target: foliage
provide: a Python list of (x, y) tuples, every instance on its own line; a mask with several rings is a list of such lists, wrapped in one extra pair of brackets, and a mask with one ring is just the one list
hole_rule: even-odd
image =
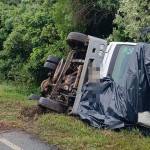
[(4, 4), (15, 5), (19, 4), (21, 1), (22, 0), (0, 0), (0, 2), (3, 2)]
[(135, 41), (140, 30), (150, 25), (150, 1), (146, 0), (138, 0), (136, 1), (132, 0), (128, 1), (124, 0), (120, 0), (120, 6), (117, 12), (116, 17), (114, 21), (114, 23), (118, 26), (117, 29), (114, 29), (113, 34), (111, 37), (111, 40), (120, 41)]
[(76, 26), (76, 22), (75, 24), (74, 19), (72, 16), (73, 16), (72, 5), (72, 0), (56, 0), (58, 1), (54, 4), (53, 8), (54, 8), (53, 14), (53, 18), (55, 22), (55, 25), (60, 36), (62, 40), (66, 38), (69, 32), (74, 31), (82, 32), (84, 27)]
[(0, 25), (0, 60), (1, 64), (0, 69), (0, 73), (1, 79), (7, 79), (24, 83), (24, 84), (29, 83), (33, 84), (35, 83), (39, 84), (42, 80), (46, 78), (46, 72), (48, 72), (43, 69), (43, 65), (48, 55), (53, 55), (59, 57), (65, 57), (68, 49), (68, 47), (65, 42), (66, 37), (65, 39), (62, 35), (68, 36), (66, 35), (73, 29), (69, 29), (61, 33), (58, 33), (60, 27), (57, 28), (55, 25), (55, 21), (53, 17), (55, 6), (54, 5), (54, 1), (50, 0), (37, 0), (33, 1), (29, 0), (22, 0), (15, 3), (15, 1), (8, 1), (4, 3), (0, 2), (0, 16), (1, 20)]
[(81, 0), (83, 1), (77, 0), (73, 0), (72, 5), (74, 13), (74, 19), (77, 24), (84, 25), (86, 29), (85, 33), (99, 37), (108, 37), (109, 35), (112, 31), (112, 22), (115, 16), (115, 14), (118, 8), (118, 5), (119, 1), (117, 0)]
[[(83, 32), (97, 36), (108, 35), (111, 30), (111, 23), (109, 26), (107, 22), (112, 22), (113, 17), (119, 2), (110, 0), (106, 1), (101, 0), (85, 0), (81, 1), (77, 0), (7, 0), (9, 1), (0, 0), (0, 64), (1, 62), (0, 71), (0, 76), (1, 80), (5, 79), (14, 81), (19, 83), (20, 82), (23, 84), (40, 84), (41, 81), (46, 78), (47, 70), (43, 69), (43, 65), (48, 55), (53, 55), (61, 58), (67, 56), (69, 48), (65, 41), (69, 32), (74, 31)], [(101, 29), (102, 27), (106, 27), (110, 26), (108, 30)]]

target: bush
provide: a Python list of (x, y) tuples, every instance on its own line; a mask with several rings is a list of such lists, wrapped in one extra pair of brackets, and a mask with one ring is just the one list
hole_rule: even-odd
[(120, 0), (120, 7), (117, 12), (116, 17), (114, 21), (114, 22), (117, 26), (117, 29), (114, 29), (113, 33), (110, 38), (112, 39), (110, 40), (121, 41), (136, 41), (139, 31), (144, 28), (150, 25), (150, 14), (149, 16), (150, 2), (147, 0), (138, 0), (136, 1), (132, 0), (128, 1), (124, 0)]

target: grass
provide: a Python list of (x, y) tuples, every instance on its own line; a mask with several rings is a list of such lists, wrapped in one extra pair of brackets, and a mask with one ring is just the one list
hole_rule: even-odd
[(16, 93), (22, 95), (30, 95), (28, 94), (33, 93), (38, 94), (40, 90), (40, 88), (35, 85), (30, 85), (26, 86), (25, 84), (19, 85), (17, 83), (13, 82), (10, 82), (6, 83), (8, 82), (5, 83), (0, 80), (0, 92), (2, 89), (3, 92), (12, 93)]
[(25, 96), (19, 93), (16, 89), (16, 87), (13, 87), (9, 85), (3, 84), (1, 84), (0, 87), (0, 122), (6, 124), (4, 125), (14, 124), (18, 127), (22, 127), (24, 126), (24, 122), (23, 122), (27, 117), (21, 115), (22, 109), (23, 111), (25, 107), (32, 107), (36, 105), (36, 102), (28, 100), (28, 96)]
[(2, 84), (0, 87), (0, 128), (2, 123), (9, 125), (23, 128), (26, 130), (31, 131), (39, 135), (41, 139), (47, 142), (55, 145), (64, 149), (71, 150), (126, 150), (150, 150), (150, 138), (142, 136), (138, 129), (135, 128), (131, 131), (123, 130), (119, 132), (109, 131), (100, 129), (96, 129), (81, 121), (79, 118), (75, 117), (67, 116), (63, 114), (52, 113), (48, 114), (39, 115), (35, 113), (32, 117), (30, 111), (31, 110), (36, 107), (36, 102), (28, 100), (28, 96), (21, 95), (14, 87), (10, 85)]
[(43, 116), (36, 122), (35, 129), (36, 132), (42, 139), (54, 144), (62, 147), (65, 149), (72, 150), (70, 149), (79, 150), (79, 149), (86, 150), (100, 150), (98, 149), (107, 150), (107, 149), (116, 150), (146, 150), (150, 149), (150, 139), (144, 137), (139, 133), (138, 129), (134, 129), (134, 130), (130, 132), (125, 130), (123, 130), (120, 132), (116, 132), (99, 129), (96, 129), (84, 123), (78, 119), (73, 117), (67, 116), (60, 114), (50, 113), (52, 114), (47, 114)]

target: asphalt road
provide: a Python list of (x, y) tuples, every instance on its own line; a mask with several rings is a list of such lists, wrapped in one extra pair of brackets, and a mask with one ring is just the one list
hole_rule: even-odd
[(7, 133), (0, 133), (0, 150), (61, 150), (57, 148), (56, 147), (45, 143), (41, 141), (35, 137), (25, 133), (21, 132), (11, 132)]

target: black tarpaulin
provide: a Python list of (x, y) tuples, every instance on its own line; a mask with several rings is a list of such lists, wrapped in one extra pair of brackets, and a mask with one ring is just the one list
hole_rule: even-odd
[(79, 108), (79, 115), (82, 120), (89, 122), (91, 126), (98, 127), (102, 127), (108, 129), (115, 129), (136, 124), (138, 119), (138, 112), (150, 111), (150, 54), (150, 44), (142, 43), (138, 43), (135, 48), (130, 58), (128, 66), (125, 73), (123, 81), (121, 85), (117, 85), (111, 77), (105, 77), (102, 82), (92, 83), (87, 83), (84, 87), (84, 91), (81, 100)]

